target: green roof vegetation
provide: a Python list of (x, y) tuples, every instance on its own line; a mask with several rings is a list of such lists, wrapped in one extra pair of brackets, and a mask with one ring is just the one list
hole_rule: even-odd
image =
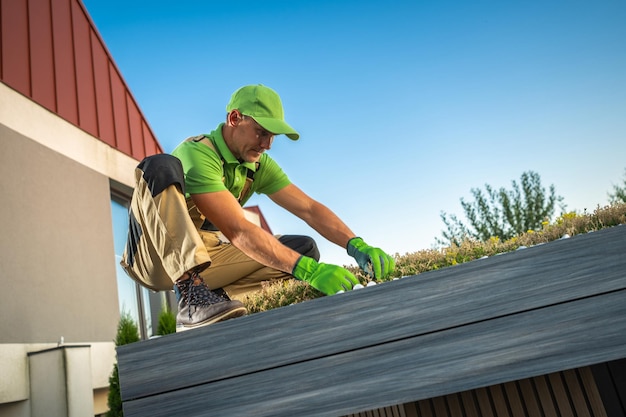
[[(459, 243), (446, 247), (428, 249), (402, 255), (395, 254), (396, 270), (387, 280), (400, 277), (412, 276), (425, 272), (453, 266), (484, 257), (513, 251), (521, 247), (529, 247), (563, 238), (625, 224), (626, 220), (626, 203), (616, 203), (603, 207), (597, 207), (591, 214), (586, 211), (582, 213), (570, 212), (563, 214), (552, 223), (545, 221), (540, 230), (531, 230), (504, 241), (494, 236), (484, 241), (468, 238)], [(325, 296), (304, 282), (295, 280), (287, 280), (279, 282), (266, 283), (261, 290), (243, 301), (250, 314), (261, 312)], [(345, 266), (358, 277), (363, 285), (367, 285), (368, 279), (356, 265)]]

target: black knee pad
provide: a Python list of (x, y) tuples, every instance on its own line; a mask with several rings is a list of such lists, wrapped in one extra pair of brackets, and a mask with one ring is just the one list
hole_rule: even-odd
[(184, 195), (184, 175), (181, 162), (174, 156), (167, 154), (156, 154), (143, 159), (137, 167), (143, 172), (143, 178), (147, 183), (153, 197), (161, 193), (164, 189), (173, 184), (177, 185)]
[(279, 241), (286, 246), (294, 250), (302, 255), (307, 256), (319, 261), (320, 255), (317, 245), (313, 238), (308, 236), (298, 235), (284, 235), (279, 237)]

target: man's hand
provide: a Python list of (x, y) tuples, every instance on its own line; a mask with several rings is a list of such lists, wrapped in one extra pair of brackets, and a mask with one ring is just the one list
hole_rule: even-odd
[(352, 290), (353, 286), (359, 283), (358, 279), (350, 272), (344, 268), (330, 264), (319, 263), (312, 258), (305, 256), (301, 256), (295, 265), (292, 274), (295, 278), (308, 282), (315, 288), (327, 295), (331, 295), (335, 294), (339, 291), (345, 291)]
[(355, 237), (350, 239), (347, 245), (347, 253), (356, 260), (360, 268), (367, 274), (377, 279), (386, 277), (394, 271), (395, 267), (395, 260), (380, 249), (368, 245), (359, 237)]

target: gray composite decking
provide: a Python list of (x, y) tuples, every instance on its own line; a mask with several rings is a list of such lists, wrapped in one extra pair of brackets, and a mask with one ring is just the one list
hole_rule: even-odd
[(339, 295), (322, 298), (173, 335), (118, 347), (118, 360), (125, 416), (218, 415), (251, 416), (339, 416), (604, 362), (626, 357), (626, 227), (620, 226), (520, 250)]

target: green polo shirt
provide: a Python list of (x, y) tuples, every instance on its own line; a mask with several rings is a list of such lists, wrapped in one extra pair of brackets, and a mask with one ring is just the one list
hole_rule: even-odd
[[(251, 191), (261, 194), (271, 194), (278, 191), (291, 183), (287, 176), (280, 167), (266, 152), (261, 155), (258, 171), (255, 163), (240, 163), (228, 148), (222, 135), (222, 123), (208, 135), (204, 135), (212, 142), (219, 154), (202, 142), (186, 141), (177, 146), (171, 154), (181, 161), (185, 177), (186, 195), (229, 190), (234, 197), (238, 199), (246, 180), (248, 169), (255, 171), (254, 180), (251, 187)], [(242, 206), (247, 201), (251, 193), (241, 202)]]

